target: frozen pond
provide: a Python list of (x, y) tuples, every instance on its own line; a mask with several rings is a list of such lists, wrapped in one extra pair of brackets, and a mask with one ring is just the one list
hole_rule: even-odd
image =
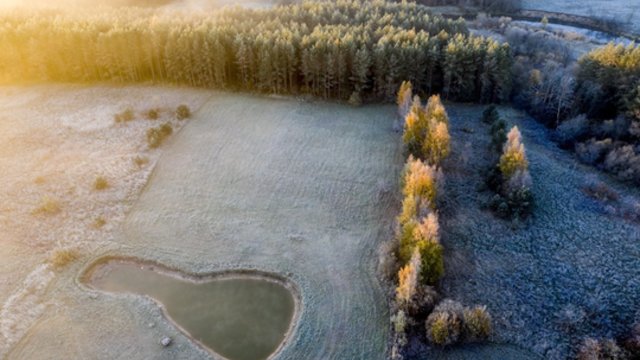
[(229, 276), (202, 278), (191, 278), (153, 266), (131, 262), (113, 261), (101, 265), (97, 265), (88, 278), (89, 285), (97, 289), (113, 293), (128, 293), (148, 296), (161, 304), (167, 316), (194, 339), (203, 345), (230, 360), (247, 360), (266, 359), (279, 347), (290, 329), (295, 309), (294, 297), (288, 288), (278, 282), (264, 278), (233, 275)]

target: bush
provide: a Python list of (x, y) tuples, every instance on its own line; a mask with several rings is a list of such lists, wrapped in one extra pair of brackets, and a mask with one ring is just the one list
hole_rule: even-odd
[(159, 117), (159, 110), (154, 108), (147, 111), (145, 115), (148, 120), (157, 120)]
[(500, 118), (497, 108), (495, 105), (490, 105), (483, 111), (482, 118), (482, 122), (486, 124), (492, 124), (499, 120)]
[(587, 164), (593, 165), (602, 161), (604, 157), (613, 147), (613, 143), (611, 139), (597, 140), (593, 138), (585, 142), (577, 144), (575, 150), (578, 157), (581, 161)]
[(94, 189), (99, 191), (107, 189), (109, 187), (109, 183), (107, 179), (104, 177), (100, 176), (96, 178), (94, 182)]
[(99, 217), (97, 218), (96, 218), (93, 224), (93, 226), (95, 229), (99, 229), (106, 225), (106, 221), (103, 217)]
[(41, 205), (32, 212), (35, 214), (54, 215), (59, 213), (62, 210), (58, 201), (48, 196), (44, 196), (42, 200)]
[(625, 340), (624, 345), (625, 349), (630, 353), (632, 359), (640, 359), (640, 321), (634, 325), (634, 326), (629, 337)]
[(499, 217), (505, 219), (523, 219), (531, 214), (534, 206), (533, 194), (529, 188), (523, 188), (510, 192), (505, 195), (497, 194), (490, 201), (489, 206), (496, 214)]
[(462, 333), (463, 321), (463, 309), (461, 304), (452, 300), (446, 299), (436, 306), (434, 310), (428, 317), (426, 321), (426, 335), (428, 340), (435, 345), (445, 346), (457, 343), (460, 339)]
[(583, 188), (584, 192), (591, 197), (600, 201), (609, 202), (617, 202), (619, 199), (619, 194), (605, 183), (598, 180), (594, 177), (588, 177)]
[(603, 165), (605, 170), (613, 174), (622, 181), (633, 181), (637, 184), (640, 184), (640, 156), (632, 145), (626, 145), (614, 149), (606, 155)]
[(591, 338), (586, 338), (581, 346), (577, 355), (577, 360), (622, 360), (627, 359), (626, 353), (618, 346), (614, 340), (609, 339), (599, 340)]
[(585, 114), (580, 115), (564, 121), (556, 128), (555, 136), (562, 147), (568, 147), (572, 146), (577, 142), (583, 140), (589, 133), (589, 123)]
[(360, 93), (353, 91), (348, 100), (348, 103), (353, 106), (361, 106), (362, 104), (362, 99)]
[(492, 321), (491, 316), (486, 309), (486, 306), (476, 306), (472, 308), (465, 308), (463, 313), (465, 334), (467, 340), (474, 341), (485, 340), (491, 335), (492, 327)]
[(406, 336), (407, 318), (403, 310), (399, 310), (395, 315), (391, 317), (391, 320), (395, 337), (395, 342), (398, 347), (402, 347), (406, 345), (407, 341)]
[(491, 127), (491, 149), (496, 152), (501, 152), (503, 147), (507, 140), (506, 124), (501, 118), (499, 120), (493, 123)]
[(141, 167), (147, 164), (148, 164), (149, 160), (147, 157), (143, 156), (136, 156), (133, 161), (139, 167)]
[(126, 122), (134, 120), (135, 116), (133, 110), (130, 108), (126, 109), (120, 113), (116, 114), (114, 117), (115, 122), (117, 123)]
[(176, 110), (176, 116), (178, 120), (183, 120), (191, 117), (192, 115), (190, 108), (186, 105), (179, 105)]
[(156, 128), (151, 128), (147, 130), (147, 142), (150, 148), (156, 148), (160, 146), (166, 138), (170, 136), (173, 132), (173, 127), (168, 123), (166, 123), (161, 126)]
[(75, 250), (67, 249), (61, 249), (54, 251), (49, 260), (50, 264), (56, 269), (61, 269), (78, 259), (79, 255)]

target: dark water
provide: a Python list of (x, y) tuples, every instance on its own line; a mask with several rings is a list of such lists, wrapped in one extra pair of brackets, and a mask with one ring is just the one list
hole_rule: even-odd
[(276, 282), (262, 279), (242, 277), (205, 279), (200, 282), (195, 282), (155, 271), (152, 266), (120, 262), (114, 262), (95, 270), (88, 283), (96, 289), (117, 293), (134, 293), (148, 296), (163, 304), (170, 318), (188, 332), (190, 336), (219, 354), (231, 360), (248, 360), (265, 359), (278, 348), (289, 328), (294, 312), (295, 305), (292, 293), (284, 286)]

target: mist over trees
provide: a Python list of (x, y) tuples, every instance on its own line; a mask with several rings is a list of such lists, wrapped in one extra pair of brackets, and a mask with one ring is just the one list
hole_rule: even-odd
[(32, 81), (52, 81), (75, 82), (108, 81), (128, 83), (147, 81), (217, 88), (235, 88), (261, 92), (290, 94), (305, 93), (325, 98), (347, 99), (351, 97), (393, 99), (402, 80), (412, 81), (414, 93), (442, 93), (444, 99), (495, 102), (507, 100), (510, 93), (512, 56), (509, 47), (487, 38), (470, 36), (463, 20), (451, 20), (430, 14), (427, 8), (411, 3), (394, 3), (378, 1), (341, 0), (334, 2), (305, 2), (262, 10), (256, 10), (237, 7), (206, 14), (167, 14), (147, 9), (116, 9), (101, 13), (61, 13), (53, 11), (14, 11), (0, 15), (0, 82)]

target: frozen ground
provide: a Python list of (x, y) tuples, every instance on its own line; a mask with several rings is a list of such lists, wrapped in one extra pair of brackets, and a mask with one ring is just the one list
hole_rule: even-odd
[[(55, 249), (74, 249), (84, 261), (95, 252), (113, 242), (112, 233), (120, 224), (144, 185), (161, 151), (146, 149), (145, 130), (164, 121), (173, 121), (176, 130), (184, 123), (172, 120), (175, 107), (182, 102), (196, 109), (210, 95), (205, 92), (185, 89), (135, 87), (128, 88), (64, 86), (23, 87), (0, 87), (0, 168), (2, 172), (2, 186), (0, 190), (0, 359), (43, 313), (55, 313), (65, 306), (59, 299), (51, 295), (57, 291), (55, 283), (70, 281), (78, 270), (57, 272), (46, 262)], [(128, 107), (137, 110), (138, 119), (129, 123), (116, 125), (112, 116)], [(41, 206), (46, 196), (58, 204), (60, 211), (56, 214), (34, 214), (34, 210)], [(157, 106), (161, 109), (161, 119), (156, 121), (142, 120), (139, 112)], [(109, 188), (99, 192), (92, 189), (97, 176), (104, 176), (110, 184)], [(133, 162), (137, 156), (148, 159), (148, 164), (138, 166)], [(95, 225), (99, 217), (106, 222), (101, 228)]]
[[(531, 349), (546, 359), (565, 359), (584, 336), (609, 337), (624, 336), (640, 313), (640, 226), (606, 214), (603, 205), (585, 196), (581, 189), (588, 175), (597, 176), (595, 171), (576, 162), (569, 153), (560, 150), (549, 140), (546, 130), (533, 120), (509, 108), (501, 109), (502, 116), (510, 123), (518, 125), (522, 131), (529, 159), (537, 207), (531, 221), (515, 227), (494, 218), (490, 212), (480, 209), (490, 193), (477, 193), (483, 183), (482, 172), (488, 165), (488, 126), (479, 123), (482, 106), (448, 105), (452, 126), (453, 154), (445, 167), (447, 179), (445, 205), (440, 209), (443, 226), (443, 240), (446, 251), (446, 274), (443, 293), (466, 302), (486, 304), (494, 317), (498, 341), (506, 341)], [(624, 195), (639, 197), (623, 186), (598, 173), (604, 181)]]
[(551, 1), (535, 0), (522, 0), (523, 7), (524, 9), (548, 11), (608, 19), (614, 19), (622, 23), (632, 31), (636, 33), (640, 33), (640, 2), (636, 0), (583, 0), (579, 1), (573, 0), (555, 0)]
[[(136, 296), (106, 294), (85, 288), (76, 280), (83, 268), (103, 255), (135, 256), (200, 274), (229, 269), (257, 269), (289, 276), (301, 289), (301, 316), (279, 359), (384, 358), (388, 331), (386, 296), (376, 276), (377, 246), (391, 236), (391, 222), (397, 212), (397, 177), (403, 161), (397, 133), (392, 132), (393, 106), (350, 107), (336, 104), (170, 88), (49, 86), (30, 88), (2, 88), (0, 107), (0, 159), (4, 187), (0, 192), (0, 358), (17, 359), (83, 358), (102, 359), (185, 359), (209, 357), (166, 320), (152, 301)], [(528, 151), (538, 207), (531, 221), (514, 228), (480, 208), (488, 193), (478, 193), (487, 159), (487, 127), (478, 122), (482, 107), (450, 104), (448, 108), (452, 123), (453, 155), (446, 165), (447, 193), (441, 212), (447, 269), (442, 292), (469, 304), (487, 304), (496, 321), (496, 342), (515, 343), (549, 359), (564, 359), (583, 336), (616, 336), (628, 330), (640, 305), (640, 280), (638, 226), (605, 214), (604, 207), (581, 192), (585, 176), (595, 172), (576, 163), (568, 153), (556, 149), (538, 123), (506, 107), (502, 115), (522, 129)], [(128, 106), (140, 111), (158, 105), (167, 120), (170, 108), (184, 101), (200, 112), (160, 150), (148, 151), (144, 144), (144, 130), (157, 123), (140, 119), (124, 125), (113, 124), (113, 114)], [(490, 345), (428, 355), (434, 359), (525, 358), (518, 348)], [(45, 262), (52, 250), (62, 247), (77, 248), (82, 258), (63, 271), (55, 271)], [(51, 216), (31, 214), (46, 194), (60, 201), (62, 212)], [(101, 194), (90, 189), (97, 173), (111, 179), (113, 187)], [(151, 159), (142, 169), (132, 163), (137, 155)], [(91, 226), (99, 215), (108, 221), (101, 230)], [(164, 349), (158, 342), (167, 335), (174, 339), (173, 345)], [(623, 194), (632, 195), (622, 186), (602, 178)], [(144, 186), (156, 163), (150, 183)]]
[[(402, 165), (399, 136), (392, 131), (393, 108), (389, 106), (371, 106), (359, 108), (327, 103), (306, 103), (292, 100), (217, 93), (165, 149), (148, 186), (112, 240), (92, 249), (94, 257), (108, 254), (134, 256), (154, 260), (191, 272), (207, 272), (237, 268), (270, 271), (290, 277), (300, 287), (302, 300), (300, 319), (281, 354), (283, 359), (383, 359), (388, 337), (388, 315), (386, 297), (376, 276), (378, 258), (376, 252), (381, 241), (389, 237), (396, 204), (391, 194), (397, 187), (397, 176)], [(84, 358), (181, 359), (206, 357), (206, 353), (191, 342), (166, 321), (153, 303), (140, 297), (111, 295), (83, 289), (74, 278), (80, 268), (74, 267), (75, 272), (53, 279), (45, 294), (57, 306), (44, 312), (42, 319), (11, 351), (9, 359)], [(165, 336), (173, 337), (175, 343), (167, 349), (157, 343)]]

